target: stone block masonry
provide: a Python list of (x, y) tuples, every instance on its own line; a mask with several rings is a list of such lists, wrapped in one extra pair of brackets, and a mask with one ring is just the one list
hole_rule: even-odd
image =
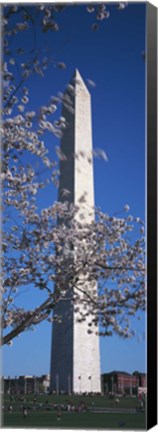
[[(91, 96), (77, 68), (73, 77), (65, 92), (66, 99), (72, 98), (72, 108), (70, 111), (67, 106), (63, 105), (62, 114), (66, 121), (67, 126), (61, 140), (61, 150), (67, 158), (66, 162), (60, 161), (60, 174), (59, 201), (68, 200), (80, 207), (79, 214), (84, 213), (84, 222), (89, 223), (94, 220), (94, 180), (93, 169), (92, 146), (91, 102)], [(62, 315), (62, 323), (54, 323), (52, 333), (51, 372), (51, 389), (57, 392), (64, 391), (68, 393), (101, 392), (99, 338), (95, 333), (89, 334), (87, 333), (90, 316), (82, 323), (77, 322), (77, 315), (71, 302), (70, 293), (68, 298), (59, 302), (55, 309), (55, 313)], [(70, 192), (68, 197), (64, 198), (62, 190), (67, 188)], [(92, 287), (87, 284), (86, 289), (92, 288), (96, 293), (97, 286), (94, 282)], [(84, 285), (84, 275), (81, 282)], [(80, 199), (85, 196), (84, 202)]]

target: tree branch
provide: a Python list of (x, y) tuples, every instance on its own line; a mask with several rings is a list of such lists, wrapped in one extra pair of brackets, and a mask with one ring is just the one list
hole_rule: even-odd
[(44, 311), (50, 307), (53, 309), (57, 302), (54, 302), (54, 304), (50, 298), (44, 302), (37, 308), (33, 311), (29, 313), (29, 314), (19, 325), (19, 326), (14, 329), (8, 334), (1, 339), (1, 343), (0, 345), (2, 345), (6, 344), (18, 335), (32, 324), (37, 324), (39, 320), (35, 321), (35, 317), (40, 313), (43, 311)]

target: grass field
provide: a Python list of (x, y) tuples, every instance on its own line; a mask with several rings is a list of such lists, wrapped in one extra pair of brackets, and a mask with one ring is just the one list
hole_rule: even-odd
[(61, 421), (57, 420), (57, 416), (55, 412), (29, 412), (27, 417), (24, 419), (21, 413), (11, 413), (13, 414), (4, 413), (3, 423), (3, 427), (22, 428), (35, 428), (39, 427), (44, 428), (76, 428), (81, 429), (85, 428), (98, 429), (137, 429), (146, 429), (145, 420), (145, 414), (141, 413), (131, 414), (122, 414), (100, 413), (87, 412), (78, 414), (79, 413), (69, 413), (63, 412), (61, 415)]
[[(38, 404), (40, 403), (45, 404), (46, 402), (49, 404), (63, 404), (69, 402), (67, 401), (71, 401), (74, 405), (78, 405), (81, 401), (82, 400), (87, 406), (91, 406), (107, 408), (109, 407), (113, 408), (116, 407), (115, 397), (114, 399), (110, 399), (104, 396), (90, 396), (70, 395), (72, 396), (66, 395), (38, 395), (36, 399), (36, 403)], [(119, 407), (122, 408), (136, 408), (138, 404), (138, 399), (134, 397), (123, 397), (119, 398)], [(4, 400), (4, 405), (7, 406), (11, 404), (13, 405), (11, 406), (17, 405), (17, 403), (20, 405), (22, 402), (19, 401), (17, 402), (13, 396), (13, 401), (10, 402), (10, 397), (5, 395)], [(28, 405), (33, 403), (34, 396), (32, 395), (27, 395), (27, 401)]]
[[(104, 396), (92, 396), (70, 395), (38, 395), (34, 401), (34, 395), (27, 395), (27, 397), (22, 396), (14, 397), (10, 401), (10, 396), (4, 396), (3, 403), (4, 407), (3, 420), (3, 427), (22, 428), (57, 428), (84, 429), (88, 428), (95, 429), (145, 429), (145, 414), (136, 412), (130, 413), (130, 409), (135, 410), (138, 404), (137, 398), (127, 397), (123, 397), (119, 399), (119, 404), (116, 404), (115, 399), (110, 399)], [(76, 407), (83, 401), (90, 411), (81, 413), (61, 411), (61, 419), (57, 420), (57, 413), (54, 409), (53, 405), (55, 404), (59, 405), (63, 404), (67, 405), (69, 400)], [(20, 407), (23, 403), (28, 409), (28, 415), (24, 420)], [(99, 411), (100, 410), (110, 409), (114, 411), (121, 410), (126, 412), (93, 412), (95, 409)], [(10, 415), (8, 411), (9, 405), (12, 405), (13, 411)]]

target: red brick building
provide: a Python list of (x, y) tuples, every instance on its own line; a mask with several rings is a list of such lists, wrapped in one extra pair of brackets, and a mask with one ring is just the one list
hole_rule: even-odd
[(127, 394), (132, 395), (137, 394), (137, 390), (139, 386), (144, 387), (146, 387), (146, 374), (141, 373), (137, 372), (132, 374), (122, 371), (111, 371), (113, 372), (103, 374), (102, 377), (102, 390), (104, 393), (121, 394)]
[(139, 386), (142, 387), (147, 387), (147, 375), (145, 373), (141, 373), (137, 371), (136, 371), (132, 374), (136, 376), (137, 376), (137, 377), (139, 381)]

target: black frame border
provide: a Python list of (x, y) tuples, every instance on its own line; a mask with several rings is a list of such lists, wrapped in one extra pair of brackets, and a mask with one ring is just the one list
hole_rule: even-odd
[(147, 208), (147, 390), (148, 394), (147, 411), (147, 430), (157, 424), (157, 8), (150, 3), (147, 2), (146, 9), (146, 33), (147, 53), (146, 80), (147, 84), (146, 88), (147, 104), (146, 111), (147, 132), (146, 136), (147, 140)]

